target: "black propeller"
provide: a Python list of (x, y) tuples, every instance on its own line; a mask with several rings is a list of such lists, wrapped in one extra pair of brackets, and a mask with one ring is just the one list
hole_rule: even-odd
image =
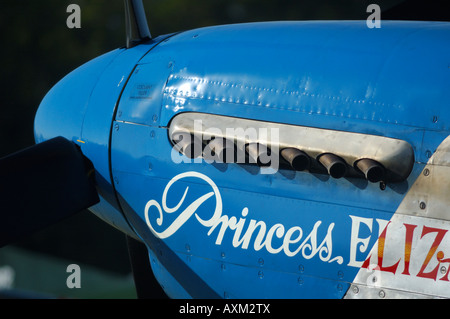
[(137, 296), (140, 299), (165, 299), (168, 297), (157, 281), (152, 272), (147, 247), (141, 242), (129, 236), (126, 236), (129, 255)]
[(92, 164), (84, 157), (76, 144), (62, 137), (58, 137), (36, 145), (6, 157), (0, 160), (0, 248), (44, 228), (58, 222), (99, 202), (99, 198), (91, 174), (93, 170)]
[(152, 38), (149, 29), (142, 0), (124, 0), (125, 6), (126, 30), (127, 42), (126, 47), (131, 48)]

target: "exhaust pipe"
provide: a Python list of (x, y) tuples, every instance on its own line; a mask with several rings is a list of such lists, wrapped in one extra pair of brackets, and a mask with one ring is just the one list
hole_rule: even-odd
[(366, 179), (371, 182), (374, 183), (379, 182), (383, 180), (385, 176), (385, 169), (377, 162), (373, 160), (369, 159), (361, 159), (356, 163), (356, 167), (364, 174)]
[(235, 144), (231, 141), (223, 138), (215, 138), (207, 144), (203, 152), (203, 155), (206, 160), (209, 160), (224, 163), (235, 163), (237, 157), (236, 152), (236, 148)]
[(193, 135), (185, 132), (177, 133), (172, 135), (172, 139), (174, 143), (174, 148), (179, 152), (192, 159), (197, 158), (201, 156), (203, 152), (203, 146), (202, 141)]
[(271, 152), (270, 148), (262, 144), (256, 143), (251, 143), (246, 146), (246, 152), (248, 153), (249, 159), (249, 163), (255, 164), (255, 163), (259, 166), (266, 167), (271, 165), (271, 157), (270, 159)]
[(304, 152), (294, 148), (286, 148), (281, 151), (281, 155), (290, 165), (294, 170), (298, 171), (302, 171), (310, 168), (311, 162), (310, 157), (305, 153)]
[(327, 170), (329, 175), (334, 178), (338, 179), (343, 177), (346, 175), (347, 171), (347, 165), (345, 161), (339, 157), (335, 155), (330, 153), (328, 153), (321, 155), (318, 159), (318, 160)]

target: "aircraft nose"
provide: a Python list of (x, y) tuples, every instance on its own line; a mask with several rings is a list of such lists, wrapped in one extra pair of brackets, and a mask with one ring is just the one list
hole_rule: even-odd
[(114, 51), (89, 62), (76, 69), (61, 80), (49, 91), (42, 101), (35, 116), (34, 133), (36, 144), (56, 137), (61, 136), (73, 141), (80, 137), (84, 118), (87, 108), (90, 96), (98, 81), (102, 73), (116, 55)]

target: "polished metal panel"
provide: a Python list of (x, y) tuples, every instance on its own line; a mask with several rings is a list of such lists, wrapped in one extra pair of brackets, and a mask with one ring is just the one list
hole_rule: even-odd
[(450, 224), (450, 215), (448, 214), (450, 186), (450, 136), (438, 148), (408, 192), (390, 220), (385, 222), (377, 242), (373, 247), (354, 280), (353, 285), (346, 294), (345, 298), (374, 298), (382, 289), (387, 297), (416, 298), (450, 298), (450, 291), (448, 287), (450, 271), (450, 260), (447, 255), (450, 248), (449, 236)]
[[(228, 140), (235, 141), (238, 153), (244, 149), (248, 144), (257, 143), (265, 145), (271, 149), (282, 150), (288, 148), (297, 149), (305, 153), (314, 160), (319, 160), (325, 154), (330, 154), (345, 161), (353, 173), (358, 172), (364, 176), (357, 166), (357, 162), (363, 159), (368, 159), (386, 171), (384, 180), (395, 182), (405, 180), (411, 172), (414, 162), (414, 153), (411, 145), (407, 141), (380, 136), (333, 130), (260, 121), (232, 117), (191, 112), (178, 114), (169, 125), (169, 137), (179, 132), (188, 132), (204, 140), (220, 137)], [(370, 178), (371, 181), (379, 181), (379, 178)]]

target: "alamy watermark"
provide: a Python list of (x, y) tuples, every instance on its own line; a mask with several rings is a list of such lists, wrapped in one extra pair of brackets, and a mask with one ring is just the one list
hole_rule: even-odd
[(10, 266), (5, 265), (5, 266), (0, 267), (0, 290), (5, 289), (10, 289), (13, 287), (15, 276), (15, 270)]
[(66, 20), (66, 24), (69, 29), (75, 29), (73, 28), (80, 29), (81, 27), (81, 9), (79, 5), (75, 4), (71, 4), (67, 7), (66, 12), (70, 14)]
[[(69, 29), (81, 29), (81, 9), (79, 5), (75, 4), (71, 4), (67, 6), (66, 12), (71, 14), (67, 17), (66, 24)], [(376, 28), (381, 28), (381, 7), (377, 4), (371, 4), (367, 6), (366, 12), (371, 14), (367, 17), (366, 23), (367, 27), (371, 29)]]
[(221, 128), (208, 127), (205, 131), (202, 120), (194, 120), (194, 133), (187, 132), (177, 132), (172, 135), (174, 146), (171, 153), (171, 158), (174, 163), (201, 163), (204, 161), (209, 164), (216, 163), (225, 163), (254, 164), (260, 166), (262, 174), (275, 174), (278, 170), (280, 161), (279, 152), (279, 129), (277, 128), (251, 127), (241, 128), (226, 128), (224, 132)]
[(80, 288), (81, 288), (81, 269), (79, 265), (75, 264), (71, 264), (67, 266), (66, 272), (71, 274), (67, 277), (66, 284), (69, 289)]
[(368, 17), (366, 21), (366, 24), (368, 28), (372, 29), (377, 28), (381, 28), (381, 9), (379, 5), (375, 4), (370, 4), (367, 8), (366, 13), (371, 13)]

